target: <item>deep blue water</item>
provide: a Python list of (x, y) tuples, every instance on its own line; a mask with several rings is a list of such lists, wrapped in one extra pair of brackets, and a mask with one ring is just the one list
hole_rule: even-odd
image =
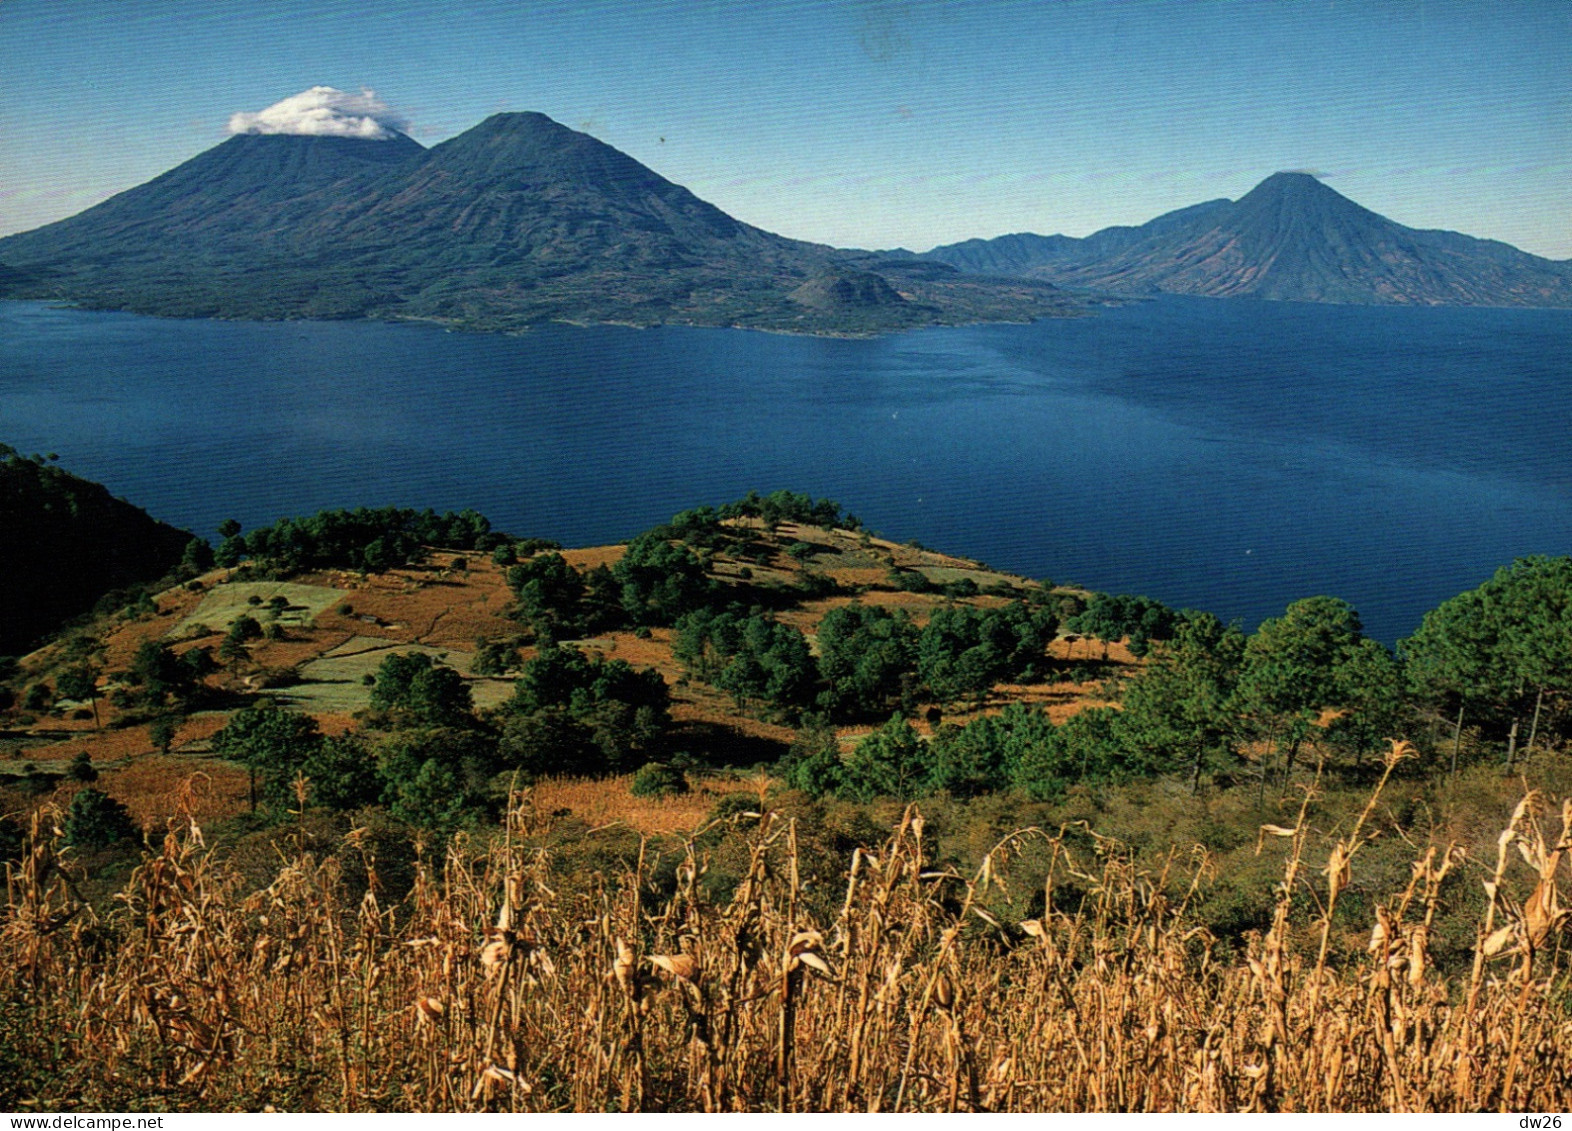
[(479, 509), (505, 530), (583, 545), (619, 539), (694, 505), (782, 487), (837, 499), (881, 533), (982, 559), (999, 568), (1211, 610), (1250, 627), (1296, 598), (1329, 592), (1356, 605), (1370, 634), (1389, 643), (1413, 630), (1424, 612), (1525, 553), (1572, 553), (1572, 312), (1344, 307), (1173, 298), (1029, 325), (924, 330), (869, 340), (820, 339), (723, 330), (548, 327), (516, 338), (384, 324), (173, 321), (0, 302), (0, 440), (28, 452), (59, 452), (63, 464), (171, 522), (209, 535), (226, 516), (250, 526), (327, 507), (388, 504)]

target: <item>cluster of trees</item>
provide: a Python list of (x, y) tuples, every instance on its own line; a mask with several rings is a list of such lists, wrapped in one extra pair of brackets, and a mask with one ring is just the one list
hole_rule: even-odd
[(541, 553), (508, 569), (507, 580), (516, 597), (514, 615), (546, 643), (616, 627), (676, 626), (676, 655), (690, 674), (732, 694), (740, 706), (751, 703), (789, 712), (816, 709), (838, 717), (862, 717), (913, 704), (923, 693), (946, 704), (983, 696), (1000, 680), (1034, 676), (1056, 630), (1057, 617), (1045, 607), (1015, 602), (999, 610), (946, 605), (920, 631), (904, 613), (858, 603), (830, 611), (819, 626), (817, 657), (800, 631), (781, 622), (763, 606), (738, 604), (736, 587), (720, 585), (710, 574), (713, 552), (724, 543), (733, 554), (748, 547), (752, 535), (733, 524), (738, 518), (848, 526), (857, 523), (835, 503), (785, 491), (761, 497), (756, 492), (737, 502), (682, 512), (669, 523), (635, 537), (615, 565), (581, 573), (556, 552)]
[(834, 529), (861, 530), (862, 522), (854, 516), (847, 514), (837, 502), (785, 490), (779, 490), (764, 496), (753, 490), (741, 499), (715, 506), (705, 505), (678, 513), (670, 522), (654, 528), (648, 533), (670, 540), (681, 541), (700, 547), (712, 547), (728, 539), (734, 542), (748, 540), (746, 527), (754, 523), (768, 531), (773, 531), (783, 522)]
[(637, 626), (670, 625), (685, 613), (706, 606), (714, 597), (719, 587), (708, 572), (708, 564), (686, 544), (672, 541), (659, 532), (647, 532), (634, 538), (610, 572), (617, 584), (620, 607), (629, 622)]
[(538, 640), (551, 641), (587, 635), (620, 616), (619, 587), (610, 570), (603, 565), (586, 576), (573, 568), (559, 552), (543, 552), (509, 568), (504, 576), (515, 597), (513, 616), (528, 626)]
[(819, 670), (825, 686), (821, 700), (828, 713), (844, 717), (888, 713), (894, 703), (915, 700), (915, 669), (917, 630), (903, 610), (892, 612), (887, 608), (854, 603), (830, 610), (821, 620), (817, 632)]
[(368, 757), (360, 738), (350, 735), (326, 737), (313, 717), (284, 708), (267, 699), (236, 712), (213, 738), (214, 752), (244, 764), (250, 773), (252, 807), (261, 805), (281, 812), (303, 804), (294, 791), (298, 782), (308, 788), (310, 801), (329, 808), (350, 809), (380, 800), (382, 792), (374, 761)]
[(1454, 597), (1426, 615), (1416, 633), (1400, 645), (1408, 686), (1420, 701), (1447, 717), (1454, 727), (1452, 750), (1456, 754), (1466, 720), (1507, 737), (1507, 765), (1516, 757), (1520, 739), (1527, 748), (1537, 743), (1551, 715), (1564, 722), (1572, 686), (1572, 557), (1533, 556), (1513, 562), (1477, 588)]
[(1070, 783), (1110, 776), (1111, 767), (1106, 763), (1107, 730), (1117, 713), (1105, 710), (1077, 714), (1062, 726), (1054, 726), (1043, 712), (1013, 703), (999, 715), (984, 716), (965, 726), (943, 725), (930, 741), (923, 741), (901, 713), (858, 743), (849, 755), (842, 757), (834, 732), (821, 724), (805, 728), (780, 767), (789, 784), (815, 797), (829, 794), (863, 803), (883, 796), (909, 801), (944, 791), (961, 798), (1014, 787), (1036, 798), (1056, 797)]
[(389, 655), (371, 678), (371, 710), (362, 731), (327, 737), (312, 717), (266, 700), (235, 713), (214, 739), (214, 750), (249, 767), (253, 805), (278, 814), (313, 806), (344, 810), (381, 804), (395, 819), (445, 830), (497, 806), (508, 779), (550, 774), (590, 775), (633, 770), (658, 752), (670, 723), (668, 691), (658, 672), (637, 670), (620, 660), (600, 661), (571, 648), (548, 647), (522, 667), (513, 697), (495, 712), (477, 715), (469, 687), (460, 674), (426, 652)]
[(232, 566), (249, 557), (262, 569), (282, 576), (307, 570), (333, 568), (376, 571), (423, 561), (427, 546), (490, 552), (513, 541), (509, 536), (492, 530), (489, 519), (471, 509), (456, 513), (386, 507), (349, 510), (326, 510), (305, 518), (287, 518), (243, 534), (240, 524), (231, 518), (218, 528), (223, 540), (215, 556), (219, 565)]
[(828, 528), (861, 529), (861, 521), (854, 516), (845, 513), (839, 504), (829, 499), (816, 500), (806, 494), (779, 490), (762, 497), (755, 491), (751, 491), (741, 499), (715, 509), (719, 519), (745, 518), (758, 520), (767, 528), (771, 529), (784, 522)]
[(525, 664), (515, 685), (515, 693), (499, 710), (502, 723), (499, 750), (507, 764), (534, 775), (619, 773), (638, 767), (656, 750), (670, 725), (668, 688), (657, 671), (635, 668), (621, 660), (597, 660), (574, 648), (549, 646)]
[(950, 704), (983, 697), (1001, 680), (1035, 678), (1045, 661), (1045, 649), (1055, 634), (1056, 618), (1050, 610), (1018, 601), (988, 609), (952, 604), (939, 607), (920, 630), (905, 612), (856, 602), (830, 610), (818, 624), (816, 657), (800, 630), (780, 622), (761, 609), (698, 610), (679, 619), (673, 650), (690, 674), (734, 695), (739, 706), (751, 701), (785, 709), (815, 709), (831, 717), (855, 718), (888, 713), (896, 705), (909, 712), (920, 698)]
[(844, 515), (838, 503), (784, 491), (761, 497), (755, 491), (741, 500), (716, 507), (706, 506), (679, 513), (670, 522), (634, 536), (616, 564), (580, 573), (557, 552), (541, 552), (509, 568), (505, 577), (516, 598), (514, 614), (543, 641), (561, 640), (620, 626), (648, 627), (669, 626), (698, 611), (718, 611), (718, 603), (730, 604), (734, 597), (710, 575), (713, 554), (721, 545), (746, 559), (754, 535), (731, 524), (737, 519), (754, 518), (770, 527), (784, 521), (856, 527), (856, 519)]
[[(179, 653), (159, 640), (142, 641), (125, 669), (108, 672), (108, 699), (122, 714), (122, 721), (150, 720), (155, 744), (167, 751), (180, 718), (201, 706), (211, 695), (204, 678), (218, 667), (209, 650), (198, 647)], [(91, 635), (79, 634), (67, 639), (60, 652), (61, 665), (54, 671), (52, 692), (43, 680), (33, 685), (23, 705), (36, 710), (48, 709), (56, 698), (87, 705), (97, 725), (103, 725), (98, 703), (103, 696), (98, 682), (105, 676), (103, 643)]]
[[(1572, 679), (1572, 557), (1522, 559), (1433, 611), (1395, 654), (1363, 634), (1358, 615), (1346, 602), (1325, 596), (1298, 601), (1248, 635), (1207, 613), (1157, 611), (1138, 599), (1094, 599), (1071, 625), (1109, 640), (1138, 622), (1147, 633), (1150, 662), (1121, 688), (1119, 708), (1086, 709), (1056, 727), (1043, 712), (1016, 705), (962, 727), (944, 726), (924, 742), (900, 713), (844, 757), (827, 729), (807, 727), (781, 767), (793, 785), (815, 795), (920, 797), (943, 790), (959, 796), (1012, 788), (1039, 799), (1059, 796), (1070, 784), (1162, 775), (1182, 776), (1196, 789), (1205, 775), (1226, 783), (1253, 777), (1263, 791), (1273, 777), (1285, 785), (1308, 742), (1356, 769), (1391, 738), (1420, 738), (1443, 717), (1452, 725), (1450, 765), (1455, 771), (1465, 718), (1473, 721), (1486, 747), (1503, 744), (1508, 768), (1519, 751), (1566, 731)], [(1258, 752), (1256, 766), (1247, 766), (1240, 753), (1248, 744)]]
[(540, 553), (508, 569), (505, 577), (515, 596), (514, 617), (529, 626), (537, 639), (550, 642), (626, 625), (649, 627), (671, 624), (688, 611), (707, 606), (719, 590), (708, 570), (708, 563), (684, 543), (672, 541), (661, 533), (647, 532), (634, 538), (614, 567), (601, 566), (581, 574), (559, 552)]
[(1175, 611), (1159, 602), (1143, 596), (1100, 594), (1094, 594), (1083, 610), (1067, 620), (1066, 629), (1109, 643), (1127, 639), (1131, 653), (1144, 658), (1153, 643), (1170, 640), (1180, 618)]
[(179, 654), (161, 641), (143, 641), (134, 654), (129, 669), (121, 676), (124, 687), (121, 696), (123, 705), (159, 711), (169, 708), (184, 712), (195, 706), (205, 695), (204, 677), (217, 669), (217, 664), (206, 648), (196, 647)]
[(818, 668), (803, 632), (777, 620), (760, 608), (747, 611), (699, 609), (678, 619), (674, 641), (674, 655), (690, 674), (732, 695), (739, 708), (753, 701), (787, 709), (810, 706), (817, 692)]

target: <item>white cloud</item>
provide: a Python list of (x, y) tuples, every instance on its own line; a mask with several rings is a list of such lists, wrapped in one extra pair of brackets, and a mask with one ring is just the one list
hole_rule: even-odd
[(230, 134), (282, 134), (347, 137), (371, 140), (388, 140), (395, 131), (407, 133), (409, 122), (377, 98), (372, 90), (363, 88), (357, 95), (326, 86), (315, 86), (306, 91), (282, 100), (258, 112), (237, 112), (231, 116), (228, 125)]

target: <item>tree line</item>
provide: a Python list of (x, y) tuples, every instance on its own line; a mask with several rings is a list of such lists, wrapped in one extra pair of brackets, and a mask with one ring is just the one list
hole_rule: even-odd
[(215, 556), (218, 565), (234, 566), (249, 558), (259, 571), (281, 576), (312, 570), (336, 568), (374, 572), (424, 561), (428, 547), (489, 552), (514, 541), (507, 535), (492, 529), (489, 519), (473, 510), (437, 513), (431, 509), (359, 508), (352, 510), (326, 510), (302, 518), (288, 517), (244, 533), (238, 521), (229, 518), (217, 529), (222, 540)]
[[(1431, 768), (1457, 769), (1466, 720), (1474, 726), (1479, 751), (1494, 751), (1506, 771), (1530, 748), (1566, 737), (1572, 684), (1572, 557), (1528, 557), (1502, 568), (1489, 581), (1438, 606), (1394, 652), (1364, 635), (1357, 611), (1331, 596), (1302, 599), (1249, 635), (1207, 613), (1167, 611), (1142, 646), (1150, 658), (1118, 691), (1118, 706), (1086, 709), (1055, 726), (1043, 712), (1017, 704), (964, 726), (942, 726), (925, 742), (901, 713), (843, 757), (831, 730), (804, 730), (782, 767), (790, 783), (810, 793), (864, 800), (875, 795), (911, 799), (943, 791), (962, 796), (1013, 788), (1039, 800), (1059, 797), (1071, 785), (1165, 775), (1182, 777), (1196, 790), (1205, 778), (1224, 785), (1286, 783), (1308, 747), (1337, 758), (1346, 769), (1374, 766), (1388, 738), (1409, 738), (1431, 753)], [(1149, 629), (1158, 623), (1146, 602), (1093, 600), (1097, 615), (1071, 618), (1070, 625), (1106, 640), (1132, 636), (1129, 621), (1097, 620), (1110, 609), (1137, 610)]]

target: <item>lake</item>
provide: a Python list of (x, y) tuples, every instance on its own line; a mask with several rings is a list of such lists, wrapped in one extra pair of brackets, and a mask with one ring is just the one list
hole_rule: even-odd
[(783, 487), (836, 499), (882, 535), (984, 560), (996, 568), (1209, 610), (1250, 627), (1300, 597), (1331, 593), (1356, 605), (1370, 634), (1390, 644), (1413, 630), (1424, 612), (1521, 555), (1572, 553), (1572, 311), (1361, 307), (1170, 298), (1033, 324), (930, 329), (859, 341), (692, 328), (547, 327), (516, 337), (454, 333), (412, 324), (176, 321), (0, 302), (0, 440), (27, 452), (49, 452), (160, 518), (209, 536), (227, 516), (248, 527), (323, 508), (386, 505), (480, 510), (506, 531), (579, 545), (616, 541), (689, 507)]

